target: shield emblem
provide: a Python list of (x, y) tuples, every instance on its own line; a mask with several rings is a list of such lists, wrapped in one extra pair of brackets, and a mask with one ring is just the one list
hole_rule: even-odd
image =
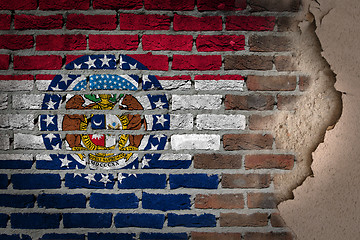
[[(122, 126), (121, 122), (118, 116), (114, 115), (93, 114), (91, 118), (91, 128), (95, 130), (106, 129), (123, 129)], [(89, 134), (90, 139), (96, 146), (107, 147), (111, 147), (116, 145), (116, 140), (115, 136), (111, 135), (97, 134)]]

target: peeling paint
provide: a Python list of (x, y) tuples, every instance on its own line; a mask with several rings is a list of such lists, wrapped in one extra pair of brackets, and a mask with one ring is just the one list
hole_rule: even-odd
[[(312, 155), (313, 161), (311, 165), (303, 164), (309, 171), (310, 177), (299, 183), (298, 187), (294, 184), (294, 199), (282, 202), (279, 206), (280, 213), (286, 223), (301, 240), (314, 239), (318, 240), (345, 239), (358, 239), (360, 235), (360, 209), (358, 205), (358, 201), (360, 194), (360, 181), (359, 177), (360, 167), (359, 157), (360, 131), (359, 123), (360, 113), (358, 106), (360, 99), (360, 83), (359, 79), (360, 51), (357, 47), (360, 27), (360, 18), (359, 14), (360, 6), (358, 0), (345, 0), (340, 2), (333, 0), (304, 1), (304, 13), (314, 19), (313, 30), (313, 36), (319, 39), (322, 49), (317, 48), (317, 54), (321, 54), (329, 64), (326, 76), (333, 75), (329, 84), (334, 84), (336, 75), (335, 90), (342, 92), (342, 108), (335, 108), (335, 110), (342, 109), (341, 118), (331, 124), (331, 118), (328, 122), (332, 125), (336, 122), (335, 126), (329, 127), (330, 131), (319, 135), (322, 143), (318, 145), (314, 143), (314, 147), (309, 153), (310, 164)], [(335, 112), (333, 118), (341, 114)], [(341, 102), (333, 102), (338, 106)], [(283, 181), (288, 180), (284, 176)], [(330, 69), (335, 73), (331, 74)], [(334, 89), (331, 85), (329, 89)]]
[(273, 130), (277, 139), (276, 144), (277, 148), (295, 151), (297, 157), (296, 162), (296, 167), (290, 173), (274, 175), (275, 186), (279, 192), (278, 197), (282, 200), (292, 198), (292, 190), (301, 184), (307, 177), (312, 175), (312, 171), (310, 167), (312, 160), (311, 154), (323, 140), (326, 130), (331, 126), (335, 125), (341, 114), (341, 93), (335, 90), (334, 86), (335, 82), (335, 76), (326, 60), (321, 55), (322, 49), (319, 41), (315, 33), (315, 19), (311, 12), (304, 11), (303, 16), (304, 19), (298, 23), (300, 30), (294, 37), (294, 44), (296, 48), (296, 53), (298, 68), (310, 77), (310, 85), (307, 91), (299, 97), (294, 111), (281, 111), (277, 118)]

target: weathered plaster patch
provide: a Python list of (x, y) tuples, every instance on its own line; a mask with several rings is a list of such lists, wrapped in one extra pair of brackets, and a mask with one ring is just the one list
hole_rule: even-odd
[(337, 90), (343, 92), (342, 98), (343, 104), (342, 115), (334, 129), (326, 133), (324, 140), (312, 154), (313, 160), (311, 167), (314, 176), (306, 178), (303, 184), (294, 190), (295, 199), (282, 202), (279, 206), (279, 210), (287, 225), (292, 229), (299, 239), (314, 239), (318, 240), (341, 239), (357, 239), (360, 235), (360, 209), (358, 205), (360, 179), (359, 180), (360, 164), (358, 159), (360, 154), (359, 142), (360, 136), (359, 125), (360, 111), (358, 105), (360, 98), (360, 84), (359, 79), (360, 51), (357, 47), (360, 27), (360, 18), (359, 14), (360, 6), (358, 0), (332, 1), (319, 0), (310, 2), (310, 11), (314, 16), (316, 24), (316, 33), (322, 47), (321, 53), (329, 64), (337, 79), (335, 86)]
[(277, 148), (295, 151), (297, 157), (296, 162), (296, 167), (290, 173), (277, 175), (274, 177), (275, 185), (279, 191), (278, 197), (282, 200), (293, 197), (291, 191), (301, 184), (312, 172), (310, 167), (312, 160), (311, 154), (323, 140), (325, 132), (328, 128), (336, 123), (341, 114), (341, 94), (335, 90), (334, 85), (335, 81), (335, 77), (328, 64), (325, 59), (321, 56), (321, 46), (315, 32), (315, 20), (311, 13), (307, 11), (309, 5), (303, 4), (304, 11), (302, 15), (303, 19), (298, 25), (300, 30), (294, 38), (294, 44), (296, 47), (297, 64), (299, 69), (310, 77), (310, 85), (307, 91), (299, 97), (295, 105), (295, 111), (281, 111), (277, 118), (277, 122), (274, 126), (274, 130), (277, 141), (276, 144)]

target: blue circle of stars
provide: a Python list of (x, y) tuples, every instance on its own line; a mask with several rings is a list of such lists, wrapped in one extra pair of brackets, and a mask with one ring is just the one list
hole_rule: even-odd
[[(89, 77), (90, 89), (97, 90), (138, 90), (140, 79), (135, 75), (129, 75), (123, 76), (107, 74), (108, 75), (92, 75)], [(65, 69), (71, 70), (82, 69), (116, 69), (116, 59), (115, 55), (86, 55), (76, 59), (65, 66)], [(87, 85), (87, 79), (81, 79), (81, 75), (70, 74), (72, 75), (56, 75), (48, 86), (48, 91), (66, 91), (72, 85), (72, 90), (77, 91), (86, 89)], [(39, 161), (39, 168), (48, 169), (77, 169), (86, 167), (76, 161), (72, 154), (50, 154), (52, 161)], [(40, 115), (39, 124), (41, 131), (58, 131), (58, 116), (50, 114)], [(120, 55), (119, 60), (119, 68), (125, 70), (148, 70), (148, 68), (138, 61), (126, 55)], [(164, 149), (167, 141), (167, 136), (163, 135), (149, 135), (144, 150), (160, 150)], [(62, 147), (62, 140), (60, 134), (51, 133), (47, 134), (42, 134), (44, 144), (48, 150), (60, 150)], [(44, 97), (42, 105), (42, 109), (47, 110), (54, 110), (59, 109), (62, 96), (58, 94), (51, 94), (47, 93)], [(161, 108), (169, 109), (169, 106), (166, 95), (152, 95), (148, 94), (147, 97), (152, 109)], [(169, 115), (154, 115), (153, 130), (165, 130), (170, 128), (170, 122)], [(155, 76), (149, 75), (143, 75), (142, 80), (142, 90), (159, 89), (163, 89)], [(78, 83), (74, 86), (74, 81)], [(129, 168), (128, 165), (123, 168)], [(132, 170), (135, 166), (131, 166)], [(102, 175), (100, 181), (103, 177)]]

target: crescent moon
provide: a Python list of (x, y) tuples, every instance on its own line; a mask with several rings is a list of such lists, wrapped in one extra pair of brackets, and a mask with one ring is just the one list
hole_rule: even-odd
[(101, 121), (98, 123), (95, 122), (95, 119), (93, 122), (95, 126), (100, 126), (102, 123), (102, 121)]

